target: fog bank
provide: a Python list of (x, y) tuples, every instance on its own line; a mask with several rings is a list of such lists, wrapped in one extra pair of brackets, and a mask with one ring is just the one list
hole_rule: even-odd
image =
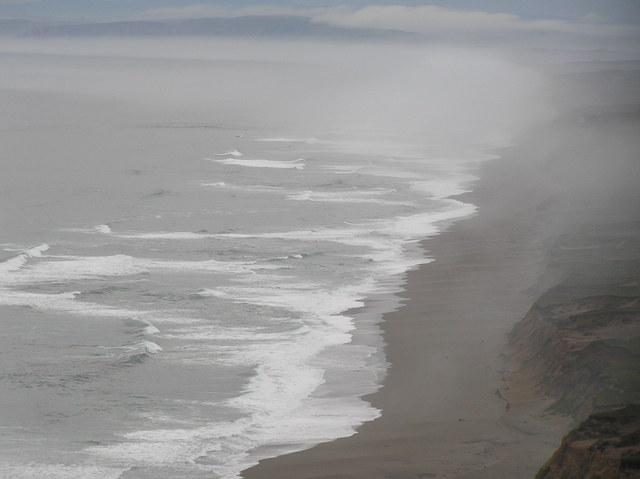
[[(0, 83), (1, 90), (55, 94), (78, 100), (85, 99), (166, 113), (176, 121), (188, 117), (193, 121), (234, 122), (267, 122), (323, 128), (346, 127), (374, 132), (382, 129), (427, 136), (429, 129), (448, 129), (455, 124), (460, 134), (491, 138), (503, 137), (548, 113), (550, 108), (537, 94), (545, 79), (531, 69), (508, 61), (498, 53), (480, 49), (441, 46), (393, 45), (295, 41), (277, 41), (206, 39), (201, 38), (147, 39), (93, 39), (13, 40), (4, 42), (0, 52), (3, 73)], [(6, 112), (12, 118), (17, 112)]]

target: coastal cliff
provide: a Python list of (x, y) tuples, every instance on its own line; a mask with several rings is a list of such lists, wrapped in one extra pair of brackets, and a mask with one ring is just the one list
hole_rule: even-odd
[(527, 384), (537, 395), (551, 400), (547, 413), (570, 416), (575, 423), (587, 417), (579, 426), (564, 437), (558, 450), (540, 470), (535, 479), (623, 479), (640, 478), (640, 297), (633, 293), (638, 284), (636, 280), (625, 284), (607, 285), (611, 290), (617, 289), (616, 294), (580, 295), (577, 288), (564, 283), (552, 289), (541, 298), (512, 333), (512, 344), (522, 365), (519, 380)]
[[(575, 278), (570, 278), (550, 290), (537, 301), (526, 316), (514, 329), (511, 335), (512, 357), (521, 365), (516, 375), (520, 381), (526, 384), (540, 396), (553, 399), (549, 412), (571, 416), (579, 420), (591, 413), (624, 406), (629, 403), (640, 401), (640, 285), (637, 279), (621, 276), (620, 281), (601, 285), (577, 284)], [(621, 271), (624, 265), (620, 264), (617, 269)]]
[(506, 396), (518, 394), (548, 403), (545, 413), (548, 417), (563, 416), (576, 428), (567, 434), (556, 452), (536, 475), (536, 479), (621, 479), (640, 478), (640, 218), (635, 213), (639, 199), (636, 191), (625, 191), (588, 223), (574, 224), (549, 247), (549, 267), (540, 282), (556, 283), (540, 296), (526, 315), (511, 331), (509, 356), (515, 368), (507, 382)]
[(640, 477), (640, 405), (630, 405), (626, 407), (602, 413), (593, 414), (577, 428), (569, 433), (563, 440), (559, 449), (539, 472), (534, 479), (632, 479)]

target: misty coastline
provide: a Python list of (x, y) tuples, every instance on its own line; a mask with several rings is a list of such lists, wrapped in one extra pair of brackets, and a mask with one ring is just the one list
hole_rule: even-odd
[[(588, 15), (576, 22), (442, 8), (374, 5), (266, 13), (248, 8), (194, 19), (162, 7), (133, 19), (88, 21), (0, 20), (0, 134), (2, 139), (0, 307), (8, 329), (2, 348), (8, 372), (3, 377), (6, 436), (0, 449), (0, 471), (20, 479), (47, 472), (56, 478), (95, 477), (343, 478), (384, 479), (391, 477), (530, 478), (547, 462), (567, 431), (595, 411), (603, 414), (570, 435), (540, 473), (546, 479), (558, 477), (579, 463), (573, 438), (592, 433), (614, 408), (639, 399), (633, 369), (638, 351), (616, 343), (636, 334), (638, 127), (640, 65), (633, 50), (639, 33), (631, 26)], [(586, 314), (567, 327), (566, 308)]]
[[(628, 377), (617, 385), (595, 372), (588, 381), (583, 374), (590, 368), (618, 368), (621, 374), (635, 375), (634, 356), (609, 363), (586, 347), (583, 357), (561, 352), (552, 355), (549, 344), (578, 341), (562, 322), (542, 312), (556, 301), (558, 310), (563, 312), (565, 289), (594, 296), (619, 294), (629, 313), (601, 313), (601, 322), (592, 327), (610, 331), (603, 341), (614, 341), (618, 332), (632, 346), (638, 323), (633, 291), (621, 292), (616, 284), (623, 283), (633, 290), (637, 280), (637, 225), (638, 217), (636, 139), (639, 116), (628, 114), (637, 106), (636, 70), (622, 75), (612, 98), (608, 73), (558, 75), (553, 86), (565, 103), (556, 119), (525, 134), (515, 146), (499, 151), (501, 158), (483, 165), (475, 190), (460, 197), (479, 206), (478, 215), (453, 225), (450, 230), (422, 244), (436, 260), (409, 274), (402, 308), (386, 315), (383, 327), (391, 368), (381, 391), (369, 398), (382, 410), (382, 417), (359, 428), (357, 435), (293, 455), (265, 461), (245, 474), (249, 478), (279, 477), (285, 471), (298, 477), (424, 477), (496, 478), (559, 477), (563, 474), (587, 474), (606, 463), (611, 478), (622, 472), (619, 456), (603, 459), (580, 453), (579, 441), (586, 437), (577, 431), (550, 460), (562, 437), (592, 412), (602, 413), (592, 421), (608, 421), (607, 412), (639, 399), (636, 383)], [(592, 435), (589, 444), (624, 435), (622, 426), (608, 430), (609, 436)], [(462, 319), (466, 316), (483, 319), (486, 330), (480, 332)], [(447, 319), (442, 327), (430, 322), (439, 315)], [(548, 371), (559, 371), (551, 383)], [(574, 97), (561, 96), (572, 87)], [(631, 315), (619, 325), (620, 314)], [(580, 247), (586, 240), (591, 250)], [(630, 454), (629, 449), (620, 449), (620, 454)], [(624, 417), (625, 411), (610, 413)], [(456, 377), (451, 384), (443, 378)]]

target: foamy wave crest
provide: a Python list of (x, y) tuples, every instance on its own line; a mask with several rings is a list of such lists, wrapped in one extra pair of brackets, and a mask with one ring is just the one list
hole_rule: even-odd
[(106, 234), (111, 233), (111, 229), (108, 225), (104, 224), (99, 224), (101, 225), (96, 225), (94, 228), (94, 230), (100, 233)]
[(0, 305), (23, 306), (42, 311), (54, 311), (69, 314), (96, 318), (131, 319), (140, 321), (144, 326), (139, 333), (146, 334), (154, 334), (160, 331), (150, 321), (182, 325), (192, 324), (201, 322), (200, 319), (188, 317), (177, 317), (166, 312), (150, 310), (138, 310), (114, 307), (78, 299), (83, 295), (80, 291), (75, 291), (60, 293), (37, 293), (17, 290), (12, 288), (0, 287)]
[(231, 273), (252, 274), (254, 268), (259, 267), (250, 262), (223, 262), (215, 260), (195, 261), (181, 261), (142, 259), (138, 259), (139, 264), (144, 266), (149, 269), (162, 269), (179, 270), (206, 271), (226, 273)]
[(310, 230), (250, 234), (234, 233), (211, 235), (215, 237), (245, 239), (243, 238), (265, 238), (311, 242), (326, 241), (364, 248), (359, 256), (372, 262), (371, 268), (381, 274), (394, 275), (403, 273), (419, 265), (430, 261), (421, 255), (410, 257), (406, 252), (406, 245), (439, 233), (451, 222), (474, 214), (477, 209), (475, 205), (451, 199), (441, 200), (443, 207), (442, 211), (437, 211), (374, 221), (360, 224), (353, 224), (343, 228), (321, 228)]
[(240, 157), (244, 155), (239, 151), (236, 149), (223, 153), (216, 153), (211, 156), (227, 156)]
[(141, 321), (145, 324), (145, 325), (142, 331), (143, 334), (148, 335), (153, 335), (160, 332), (160, 330), (155, 326), (149, 322), (144, 320)]
[(26, 292), (3, 288), (0, 288), (0, 304), (16, 306), (26, 306), (41, 310), (53, 310), (66, 311), (70, 312), (78, 309), (82, 310), (84, 306), (80, 306), (76, 299), (81, 293), (77, 291), (51, 294)]
[(249, 261), (245, 262), (233, 261), (226, 261), (226, 262), (214, 260), (194, 261), (136, 259), (138, 264), (150, 270), (160, 270), (165, 269), (185, 271), (205, 271), (234, 274), (253, 274), (257, 271), (264, 270), (275, 270), (288, 269), (290, 266)]
[(305, 166), (305, 160), (301, 159), (290, 161), (282, 161), (261, 159), (247, 160), (228, 158), (227, 159), (213, 160), (219, 163), (230, 165), (249, 167), (262, 168), (291, 169), (303, 169)]
[(248, 192), (263, 192), (280, 193), (285, 190), (281, 187), (276, 186), (260, 185), (248, 185), (244, 186), (231, 184), (227, 182), (215, 182), (213, 183), (201, 183), (202, 186), (214, 187), (219, 188), (224, 188), (230, 190), (234, 190)]
[(283, 269), (288, 266), (269, 264), (261, 264), (254, 262), (224, 262), (215, 260), (193, 261), (165, 260), (142, 258), (137, 258), (126, 255), (96, 256), (66, 256), (60, 255), (47, 257), (48, 261), (43, 261), (37, 264), (10, 272), (10, 280), (12, 284), (39, 283), (80, 280), (103, 277), (112, 277), (131, 276), (145, 274), (155, 270), (207, 271), (225, 273), (253, 274), (254, 270), (277, 269)]
[(139, 364), (145, 362), (151, 355), (155, 355), (163, 351), (162, 347), (153, 342), (146, 340), (123, 348), (126, 352), (121, 357), (119, 362), (122, 364), (133, 365)]
[(426, 213), (396, 218), (395, 220), (391, 221), (389, 227), (396, 235), (400, 235), (409, 240), (419, 240), (426, 236), (431, 236), (443, 230), (439, 223), (448, 222), (470, 216), (476, 212), (477, 208), (475, 205), (451, 199), (444, 200), (450, 207), (442, 211)]
[[(379, 279), (405, 271), (419, 260), (406, 259), (405, 244), (438, 232), (446, 222), (474, 213), (476, 207), (454, 200), (442, 200), (440, 211), (348, 225), (338, 228), (324, 228), (276, 233), (213, 235), (197, 234), (196, 237), (277, 238), (301, 241), (334, 241), (358, 246), (364, 257), (372, 261), (370, 280), (331, 290), (319, 284), (283, 280), (283, 276), (260, 274), (238, 278), (233, 285), (197, 291), (198, 296), (220, 298), (298, 313), (299, 327), (276, 333), (249, 327), (217, 326), (202, 324), (173, 330), (162, 336), (167, 339), (188, 341), (205, 351), (214, 353), (218, 363), (253, 367), (255, 374), (247, 381), (243, 394), (227, 401), (226, 405), (237, 409), (245, 416), (237, 421), (213, 423), (194, 428), (142, 430), (124, 435), (122, 443), (90, 448), (90, 452), (103, 459), (125, 461), (148, 468), (167, 468), (179, 463), (185, 467), (204, 468), (226, 479), (238, 478), (241, 472), (264, 458), (274, 456), (274, 451), (291, 452), (325, 441), (352, 435), (359, 424), (377, 418), (380, 412), (357, 397), (330, 398), (321, 393), (326, 369), (337, 366), (323, 362), (323, 351), (344, 347), (352, 341), (353, 319), (344, 312), (362, 306), (365, 297), (383, 289)], [(187, 262), (175, 261), (164, 264), (184, 268)], [(152, 271), (155, 259), (144, 266)], [(199, 356), (189, 360), (205, 361)], [(297, 255), (280, 257), (285, 260)], [(371, 378), (371, 390), (376, 389)]]
[(130, 468), (124, 468), (89, 465), (75, 465), (71, 466), (63, 464), (49, 464), (32, 462), (28, 464), (20, 464), (0, 463), (0, 469), (5, 479), (40, 479), (44, 478), (51, 479), (118, 479)]
[(311, 137), (307, 138), (295, 138), (279, 137), (274, 138), (265, 138), (257, 139), (254, 141), (265, 142), (288, 143), (297, 143), (314, 144), (321, 143), (319, 139)]
[(71, 256), (49, 256), (46, 261), (42, 261), (38, 263), (14, 272), (10, 278), (13, 283), (29, 283), (54, 282), (87, 279), (108, 276), (129, 276), (149, 272), (137, 262), (135, 258), (125, 255), (113, 255), (111, 256), (81, 257)]
[(162, 231), (158, 232), (140, 233), (130, 234), (122, 233), (118, 234), (113, 232), (113, 236), (126, 239), (143, 239), (176, 240), (196, 240), (205, 239), (211, 237), (211, 234), (190, 232), (165, 232)]
[(209, 297), (223, 298), (228, 297), (228, 294), (223, 291), (212, 289), (202, 289), (195, 293), (196, 295), (204, 298)]
[[(241, 238), (268, 238), (291, 239), (302, 241), (313, 241), (322, 240), (354, 245), (375, 245), (379, 238), (372, 236), (383, 234), (390, 238), (394, 238), (406, 241), (410, 241), (435, 234), (439, 232), (438, 224), (444, 222), (462, 218), (475, 213), (477, 209), (475, 205), (451, 199), (441, 200), (446, 207), (440, 211), (431, 212), (380, 220), (359, 224), (353, 224), (354, 228), (321, 228), (310, 230), (302, 230), (283, 232), (247, 234), (243, 233), (228, 233), (208, 235), (212, 237)], [(383, 239), (377, 249), (385, 247), (387, 242)]]
[[(374, 280), (369, 279), (358, 284), (346, 286), (333, 290), (321, 290), (317, 284), (311, 283), (289, 283), (281, 282), (274, 286), (269, 286), (272, 282), (270, 277), (264, 277), (262, 282), (267, 284), (254, 287), (229, 287), (221, 290), (236, 300), (252, 304), (282, 308), (288, 311), (294, 311), (302, 313), (307, 324), (324, 326), (328, 325), (336, 331), (342, 333), (347, 333), (353, 329), (352, 318), (340, 314), (345, 311), (363, 306), (363, 301), (367, 293), (375, 292), (376, 288)], [(346, 343), (350, 341), (350, 337), (345, 336)]]
[(186, 338), (196, 341), (229, 339), (244, 342), (242, 347), (223, 347), (227, 363), (242, 365), (253, 365), (255, 373), (247, 383), (243, 395), (227, 400), (226, 404), (243, 412), (244, 418), (229, 422), (216, 422), (190, 429), (148, 429), (125, 434), (123, 443), (89, 448), (90, 453), (116, 461), (128, 460), (146, 467), (169, 467), (177, 463), (199, 467), (199, 458), (207, 469), (225, 479), (238, 478), (241, 471), (255, 464), (261, 459), (273, 456), (274, 447), (290, 452), (303, 449), (317, 443), (352, 435), (358, 425), (379, 416), (379, 411), (358, 398), (328, 398), (321, 394), (314, 396), (314, 392), (325, 382), (323, 365), (317, 362), (319, 353), (329, 347), (347, 344), (351, 341), (351, 319), (341, 315), (345, 310), (362, 304), (361, 288), (368, 288), (370, 284), (312, 295), (317, 285), (291, 283), (277, 288), (230, 288), (225, 291), (233, 298), (242, 298), (255, 304), (290, 307), (305, 313), (305, 324), (287, 333), (260, 333), (250, 328), (213, 328), (209, 325), (191, 329)]
[(407, 202), (401, 202), (386, 200), (378, 197), (390, 193), (390, 190), (372, 191), (357, 191), (335, 192), (320, 192), (307, 190), (300, 192), (294, 193), (287, 195), (288, 199), (300, 201), (332, 202), (349, 203), (364, 203), (381, 204), (401, 206), (406, 206), (411, 204)]
[[(188, 477), (189, 471), (197, 471), (204, 476), (206, 471), (224, 479), (239, 479), (242, 471), (256, 464), (262, 459), (273, 457), (273, 451), (281, 449), (290, 452), (305, 449), (315, 444), (353, 435), (355, 431), (354, 426), (346, 423), (344, 413), (359, 424), (372, 420), (380, 416), (379, 410), (366, 407), (365, 403), (358, 399), (345, 400), (329, 398), (317, 398), (300, 405), (294, 412), (276, 418), (269, 424), (255, 422), (259, 418), (265, 419), (260, 413), (232, 422), (220, 422), (192, 429), (182, 428), (143, 430), (124, 435), (125, 442), (113, 445), (91, 447), (86, 451), (103, 460), (107, 458), (114, 462), (140, 465), (160, 471), (177, 470), (177, 477)], [(200, 460), (211, 465), (200, 465)], [(320, 416), (319, 411), (325, 411)]]
[(10, 272), (19, 270), (32, 258), (37, 257), (41, 257), (44, 252), (51, 248), (48, 244), (45, 243), (38, 246), (25, 250), (20, 254), (1, 263), (0, 264), (0, 272)]
[(443, 199), (472, 191), (464, 185), (466, 185), (476, 178), (470, 176), (465, 179), (456, 178), (448, 180), (440, 179), (435, 179), (416, 182), (411, 184), (411, 189), (435, 199)]
[(142, 352), (150, 354), (156, 354), (164, 350), (156, 343), (149, 341), (141, 341), (133, 346), (131, 349), (133, 350)]
[(270, 261), (282, 261), (292, 259), (302, 259), (306, 256), (310, 256), (307, 254), (291, 254), (293, 255), (282, 256), (276, 257), (271, 259)]
[(416, 173), (410, 171), (393, 169), (386, 167), (375, 166), (371, 164), (366, 165), (323, 165), (322, 168), (337, 174), (362, 174), (372, 176), (405, 179), (416, 179)]

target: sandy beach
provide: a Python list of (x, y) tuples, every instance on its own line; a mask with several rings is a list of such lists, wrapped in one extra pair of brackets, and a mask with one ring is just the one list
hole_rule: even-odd
[(403, 307), (385, 317), (383, 325), (387, 357), (391, 365), (382, 390), (368, 399), (384, 412), (380, 419), (363, 425), (355, 436), (316, 446), (309, 450), (266, 461), (244, 473), (247, 479), (285, 478), (352, 478), (373, 479), (445, 477), (466, 478), (529, 478), (554, 450), (562, 433), (561, 427), (549, 427), (550, 423), (538, 424), (535, 413), (525, 405), (507, 408), (507, 403), (500, 392), (506, 366), (501, 357), (506, 335), (516, 321), (526, 313), (537, 291), (531, 289), (544, 267), (545, 228), (541, 228), (541, 205), (549, 195), (540, 175), (533, 175), (539, 160), (532, 158), (530, 148), (517, 147), (501, 152), (503, 157), (484, 166), (475, 191), (459, 198), (479, 205), (477, 216), (456, 223), (447, 232), (424, 242), (423, 246), (436, 260), (408, 274)]
[(378, 420), (362, 425), (355, 435), (300, 452), (268, 460), (244, 472), (245, 479), (398, 479), (431, 478), (504, 479), (532, 478), (559, 444), (568, 427), (568, 420), (543, 413), (548, 403), (525, 384), (504, 382), (512, 372), (504, 357), (508, 332), (526, 313), (538, 296), (560, 281), (549, 267), (549, 250), (552, 244), (591, 215), (611, 215), (607, 205), (618, 192), (634, 191), (632, 161), (634, 157), (633, 123), (629, 128), (618, 116), (581, 117), (575, 111), (527, 134), (513, 147), (500, 152), (503, 158), (486, 163), (478, 173), (479, 179), (474, 191), (459, 198), (478, 205), (477, 215), (454, 224), (447, 232), (425, 241), (422, 245), (435, 260), (408, 274), (402, 308), (384, 317), (383, 328), (390, 368), (381, 390), (367, 399), (384, 412)]

